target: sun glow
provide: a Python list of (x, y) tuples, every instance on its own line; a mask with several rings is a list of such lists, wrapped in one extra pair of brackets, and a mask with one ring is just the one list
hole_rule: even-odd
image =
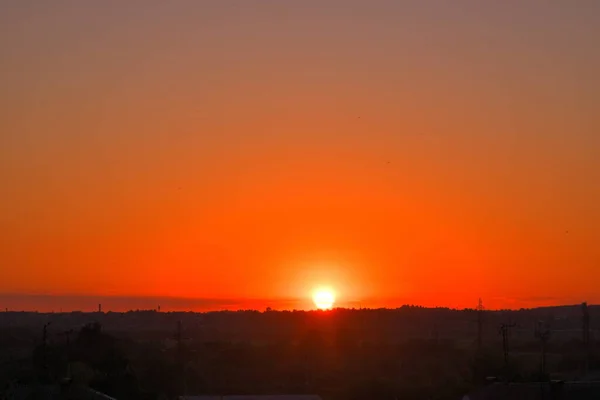
[(335, 302), (335, 293), (329, 289), (325, 289), (321, 288), (316, 290), (313, 294), (313, 301), (315, 305), (318, 309), (324, 310), (331, 309)]

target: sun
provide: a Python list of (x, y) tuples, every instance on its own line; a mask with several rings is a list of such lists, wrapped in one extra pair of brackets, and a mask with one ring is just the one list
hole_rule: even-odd
[(325, 289), (321, 288), (316, 290), (313, 294), (313, 301), (315, 305), (318, 309), (324, 310), (331, 309), (335, 302), (335, 293), (330, 289)]

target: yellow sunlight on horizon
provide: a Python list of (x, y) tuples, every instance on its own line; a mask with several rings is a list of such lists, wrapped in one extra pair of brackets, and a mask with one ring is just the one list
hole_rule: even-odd
[(325, 310), (331, 309), (335, 302), (335, 294), (333, 290), (326, 288), (321, 288), (314, 291), (313, 296), (313, 301), (315, 305), (318, 309)]

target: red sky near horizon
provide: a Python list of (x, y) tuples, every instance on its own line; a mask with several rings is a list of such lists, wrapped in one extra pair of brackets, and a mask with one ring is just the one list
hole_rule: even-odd
[(568, 2), (320, 1), (105, 1), (96, 3), (40, 0), (0, 3), (0, 182), (0, 293), (229, 299), (307, 299), (316, 286), (331, 286), (340, 301), (395, 306), (391, 300), (456, 307), (475, 306), (479, 297), (495, 299), (495, 307), (583, 301), (600, 302), (596, 286), (600, 278), (600, 115), (600, 51), (600, 3), (593, 1)]

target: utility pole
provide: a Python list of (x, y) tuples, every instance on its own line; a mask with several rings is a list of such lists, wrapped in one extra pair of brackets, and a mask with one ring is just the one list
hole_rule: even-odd
[(582, 305), (582, 318), (583, 352), (583, 366), (584, 374), (587, 374), (589, 368), (590, 352), (590, 345), (591, 341), (590, 332), (590, 317), (588, 305), (585, 301)]
[(177, 344), (177, 360), (180, 371), (181, 384), (181, 388), (182, 392), (181, 395), (186, 395), (187, 389), (187, 381), (185, 375), (185, 367), (183, 346), (182, 327), (182, 322), (180, 319), (177, 324), (176, 338)]
[(540, 340), (541, 350), (540, 373), (543, 378), (546, 374), (546, 364), (547, 344), (549, 340), (551, 335), (551, 331), (545, 325), (543, 321), (538, 321), (535, 331), (535, 337)]
[(481, 298), (480, 298), (478, 303), (477, 312), (477, 349), (480, 353), (482, 349), (483, 337), (483, 320), (484, 308), (483, 303)]
[(42, 367), (44, 378), (48, 377), (47, 351), (48, 330), (48, 326), (52, 323), (48, 322), (46, 323), (45, 323), (43, 327), (42, 342)]
[(68, 379), (71, 378), (71, 366), (70, 362), (71, 358), (70, 339), (71, 334), (74, 332), (72, 328), (68, 330), (61, 333), (62, 336), (65, 336), (66, 352), (67, 369), (66, 376)]
[(505, 368), (508, 368), (509, 348), (509, 341), (510, 329), (516, 326), (516, 323), (512, 323), (508, 322), (510, 323), (505, 323), (501, 324), (499, 331), (502, 336), (503, 350), (504, 358), (504, 362)]

